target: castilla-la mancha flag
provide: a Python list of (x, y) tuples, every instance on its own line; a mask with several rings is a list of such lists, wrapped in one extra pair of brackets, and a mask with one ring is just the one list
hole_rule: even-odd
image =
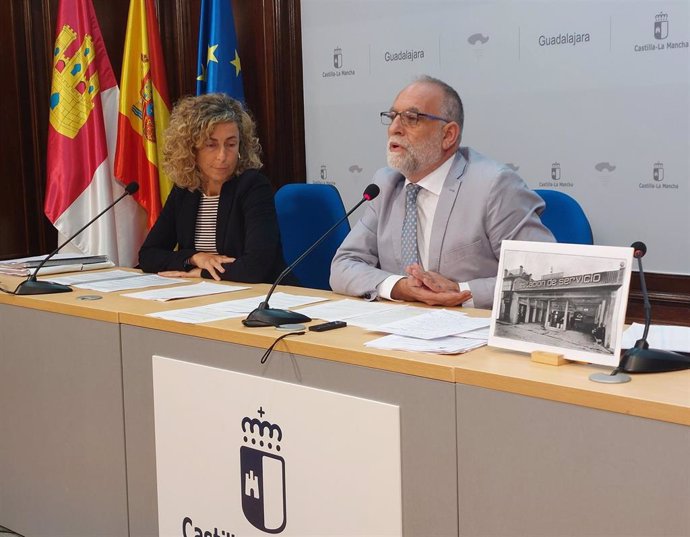
[(160, 37), (153, 0), (131, 0), (129, 10), (120, 86), (121, 92), (119, 109), (117, 149), (115, 159), (115, 175), (126, 183), (137, 181), (141, 187), (134, 197), (147, 212), (147, 227), (153, 226), (172, 187), (172, 183), (166, 176), (160, 166), (162, 162), (163, 133), (169, 122), (170, 106)]
[[(117, 111), (119, 92), (103, 41), (91, 0), (59, 0), (55, 44), (53, 50), (53, 63), (47, 157), (47, 181), (44, 211), (59, 232), (58, 243), (62, 242), (105, 208), (124, 192), (124, 185), (115, 180), (113, 174), (113, 160), (117, 131)], [(74, 239), (66, 249), (92, 255), (107, 254), (114, 263), (123, 266), (134, 266), (137, 261), (137, 253), (145, 232), (143, 212), (128, 195), (110, 211)]]

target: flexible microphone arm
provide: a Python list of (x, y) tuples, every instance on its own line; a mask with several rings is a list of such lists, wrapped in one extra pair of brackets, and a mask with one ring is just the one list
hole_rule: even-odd
[(638, 261), (640, 284), (644, 305), (645, 324), (642, 337), (635, 342), (634, 346), (622, 354), (618, 368), (613, 372), (621, 371), (629, 373), (642, 373), (661, 372), (690, 369), (690, 357), (675, 352), (651, 349), (647, 340), (651, 322), (651, 306), (645, 280), (641, 259), (645, 255), (647, 248), (643, 242), (636, 242), (631, 245), (634, 250), (633, 255)]
[(596, 373), (589, 376), (590, 380), (608, 384), (629, 382), (631, 377), (624, 373), (644, 373), (665, 372), (690, 369), (690, 357), (680, 353), (649, 348), (647, 338), (651, 323), (651, 306), (645, 280), (641, 259), (648, 252), (645, 244), (639, 241), (632, 244), (634, 258), (638, 260), (640, 283), (640, 288), (643, 296), (645, 323), (642, 337), (635, 342), (634, 346), (624, 351), (620, 357), (619, 364), (610, 374)]
[(349, 211), (330, 228), (311, 246), (285, 269), (280, 274), (270, 289), (264, 301), (260, 304), (259, 309), (264, 309), (269, 307), (269, 300), (278, 284), (307, 256), (317, 247), (341, 224), (358, 208), (365, 202), (374, 198), (373, 197), (364, 197)]
[(366, 188), (360, 201), (331, 227), (313, 244), (285, 269), (281, 273), (271, 287), (265, 298), (254, 311), (249, 314), (246, 319), (242, 321), (245, 326), (251, 327), (274, 326), (293, 323), (310, 322), (310, 318), (302, 314), (285, 310), (275, 309), (271, 309), (269, 305), (269, 301), (277, 285), (306, 257), (318, 246), (341, 224), (358, 208), (365, 202), (372, 200), (379, 194), (380, 190), (378, 185), (372, 183)]
[(635, 343), (635, 348), (648, 348), (649, 346), (647, 340), (649, 330), (651, 323), (651, 304), (649, 298), (644, 274), (642, 264), (642, 258), (646, 253), (647, 249), (644, 243), (637, 241), (630, 246), (634, 249), (633, 257), (637, 258), (640, 281), (640, 286), (643, 297), (643, 304), (645, 323), (642, 338)]
[(110, 210), (124, 198), (137, 192), (140, 185), (136, 182), (131, 182), (125, 188), (125, 192), (102, 211), (88, 222), (47, 256), (42, 261), (29, 277), (16, 288), (15, 293), (19, 295), (34, 294), (46, 294), (72, 291), (70, 287), (50, 282), (41, 282), (37, 281), (37, 276), (39, 272), (51, 258), (53, 258), (59, 251), (104, 214)]

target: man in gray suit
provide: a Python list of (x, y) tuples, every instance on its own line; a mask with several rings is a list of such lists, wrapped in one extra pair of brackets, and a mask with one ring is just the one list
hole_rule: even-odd
[(388, 126), (388, 167), (378, 171), (373, 179), (381, 188), (380, 195), (368, 205), (363, 216), (343, 242), (332, 261), (330, 283), (334, 292), (371, 299), (378, 297), (446, 306), (462, 305), (489, 309), (492, 305), (502, 239), (554, 242), (553, 235), (542, 225), (539, 215), (545, 206), (543, 200), (528, 188), (522, 179), (509, 168), (491, 160), (468, 147), (459, 147), (464, 118), (462, 103), (456, 91), (442, 81), (424, 76), (400, 91), (390, 111), (381, 113), (382, 122)]

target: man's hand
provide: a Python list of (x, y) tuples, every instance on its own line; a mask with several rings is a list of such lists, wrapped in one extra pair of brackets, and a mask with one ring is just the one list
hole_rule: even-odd
[(407, 267), (406, 270), (407, 274), (417, 281), (417, 285), (425, 287), (431, 291), (438, 293), (453, 292), (459, 292), (459, 287), (457, 283), (446, 278), (436, 272), (428, 271), (424, 271), (420, 265), (415, 263)]
[[(408, 277), (400, 280), (396, 283), (391, 292), (391, 298), (398, 300), (422, 302), (429, 305), (452, 306), (459, 305), (473, 297), (469, 291), (460, 291), (457, 283), (451, 281), (436, 273), (423, 271), (418, 265), (411, 265), (408, 269)], [(426, 284), (425, 280), (435, 287), (433, 288)], [(414, 266), (419, 270), (413, 270)]]

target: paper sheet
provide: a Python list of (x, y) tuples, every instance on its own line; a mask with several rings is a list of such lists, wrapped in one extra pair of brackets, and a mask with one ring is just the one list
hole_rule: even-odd
[(489, 337), (490, 327), (481, 328), (466, 332), (464, 332), (457, 337), (459, 337), (471, 339), (482, 340), (487, 343)]
[(486, 344), (486, 340), (475, 340), (461, 337), (453, 336), (446, 337), (430, 340), (419, 339), (395, 335), (389, 335), (366, 343), (365, 346), (372, 348), (387, 350), (395, 350), (432, 353), (441, 354), (457, 354), (466, 352), (482, 346)]
[(123, 296), (134, 298), (150, 300), (163, 301), (210, 295), (249, 289), (251, 288), (247, 286), (237, 286), (203, 281), (192, 285), (180, 286), (172, 288), (165, 288), (125, 294)]
[(246, 313), (235, 312), (215, 306), (220, 306), (220, 304), (201, 306), (192, 308), (178, 309), (147, 314), (152, 317), (178, 322), (195, 324), (204, 323), (232, 318), (245, 317)]
[(104, 280), (111, 280), (123, 278), (137, 277), (142, 275), (139, 273), (117, 269), (115, 270), (84, 273), (74, 275), (51, 278), (51, 281), (65, 285), (73, 285)]
[(111, 280), (102, 280), (72, 284), (76, 287), (101, 292), (111, 292), (132, 289), (138, 289), (147, 287), (180, 284), (185, 284), (190, 283), (180, 278), (172, 278), (164, 277), (153, 274), (148, 274), (144, 275), (134, 274), (134, 277), (123, 278), (119, 278)]
[[(282, 292), (277, 292), (272, 295), (270, 299), (270, 307), (278, 309), (291, 309), (313, 303), (321, 302), (329, 300), (325, 298), (300, 295), (294, 295)], [(223, 304), (231, 310), (240, 313), (249, 313), (258, 307), (260, 303), (264, 301), (265, 295), (224, 302)]]
[[(651, 325), (649, 331), (647, 340), (651, 349), (664, 350), (680, 352), (690, 352), (690, 327), (662, 325)], [(622, 348), (625, 349), (633, 347), (636, 341), (642, 337), (644, 329), (644, 324), (634, 323), (622, 333)]]
[[(264, 300), (265, 295), (255, 297), (221, 302), (197, 307), (164, 311), (148, 314), (153, 317), (185, 323), (203, 323), (245, 316), (252, 311)], [(301, 305), (328, 300), (325, 298), (297, 295), (280, 292), (272, 295), (270, 302), (271, 308), (286, 309), (291, 309)]]
[(460, 312), (442, 309), (431, 311), (425, 314), (387, 324), (377, 327), (377, 331), (404, 336), (428, 340), (455, 335), (481, 328), (488, 327), (490, 323), (490, 318), (474, 318)]
[(428, 312), (428, 309), (419, 307), (396, 305), (396, 307), (383, 311), (364, 314), (346, 319), (349, 325), (357, 326), (371, 330), (375, 330), (379, 327), (393, 322), (405, 320), (422, 315)]
[(404, 308), (404, 306), (391, 302), (371, 302), (363, 300), (347, 299), (342, 300), (332, 301), (300, 309), (299, 312), (312, 318), (322, 319), (327, 321), (344, 320), (348, 320), (356, 316), (370, 314), (379, 314), (386, 311), (397, 308)]

